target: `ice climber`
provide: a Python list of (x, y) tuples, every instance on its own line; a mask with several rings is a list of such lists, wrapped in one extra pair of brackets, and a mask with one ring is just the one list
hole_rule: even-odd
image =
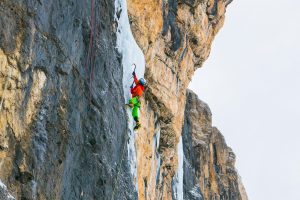
[[(141, 127), (141, 124), (139, 120), (139, 109), (141, 105), (140, 98), (142, 95), (145, 88), (146, 82), (144, 78), (142, 78), (138, 79), (134, 71), (132, 74), (134, 79), (134, 83), (131, 85), (130, 89), (132, 96), (132, 97), (127, 105), (132, 108), (132, 114), (134, 121), (135, 119), (136, 124), (134, 128), (134, 130), (136, 130)], [(134, 85), (135, 83), (135, 87)]]

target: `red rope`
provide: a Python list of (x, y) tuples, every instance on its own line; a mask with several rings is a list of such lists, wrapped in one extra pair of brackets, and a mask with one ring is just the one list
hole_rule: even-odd
[[(91, 29), (89, 41), (89, 45), (87, 58), (84, 68), (85, 66), (86, 74), (88, 74), (88, 64), (90, 60), (89, 61), (90, 56), (90, 52), (92, 47), (92, 39), (91, 41), (92, 37), (92, 15), (91, 18)], [(92, 14), (93, 6), (92, 1), (94, 0), (91, 0), (91, 16)]]
[[(91, 90), (93, 93), (93, 85), (94, 75), (94, 71), (96, 63), (95, 60), (95, 56), (97, 49), (97, 47), (92, 56), (92, 58), (93, 63), (91, 63), (91, 73), (90, 77), (91, 85)], [(99, 37), (100, 27), (99, 29), (99, 25), (98, 23), (96, 30), (98, 31), (94, 31), (97, 33), (94, 33), (96, 39), (97, 38)]]
[[(91, 28), (89, 40), (89, 45), (87, 57), (84, 67), (89, 81), (89, 99), (91, 102), (91, 92), (92, 82), (91, 78), (93, 75), (92, 76), (93, 71), (92, 66), (94, 62), (93, 63), (94, 55), (95, 53), (93, 48), (94, 46), (94, 42), (95, 20), (95, 4), (94, 0), (91, 0), (91, 22), (90, 20)], [(90, 63), (90, 71), (88, 67)]]
[(91, 102), (92, 88), (92, 82), (91, 78), (93, 71), (93, 70), (94, 56), (95, 52), (94, 51), (94, 30), (95, 32), (94, 26), (95, 22), (95, 18), (94, 13), (95, 15), (94, 8), (94, 0), (91, 0), (91, 31), (90, 40), (92, 41), (91, 46), (91, 55), (90, 60), (91, 58), (90, 64), (91, 66), (89, 78), (89, 93), (90, 91), (89, 99)]

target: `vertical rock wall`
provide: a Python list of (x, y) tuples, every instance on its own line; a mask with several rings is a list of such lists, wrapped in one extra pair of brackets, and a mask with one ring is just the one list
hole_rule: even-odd
[[(148, 82), (148, 86), (142, 104), (141, 113), (142, 117), (143, 127), (138, 133), (136, 144), (138, 159), (138, 175), (139, 197), (142, 199), (172, 199), (174, 194), (174, 178), (178, 171), (178, 154), (177, 147), (182, 131), (186, 93), (186, 89), (195, 70), (202, 66), (203, 62), (208, 58), (212, 42), (215, 36), (223, 24), (225, 16), (226, 6), (232, 1), (216, 0), (157, 0), (153, 1), (143, 0), (128, 0), (128, 8), (131, 26), (134, 36), (145, 55), (146, 65), (145, 77)], [(155, 156), (152, 150), (153, 142), (157, 132), (159, 132), (160, 138), (158, 150), (160, 157)], [(148, 163), (155, 163), (159, 169), (155, 173)], [(153, 185), (149, 185), (152, 181), (156, 177), (157, 182)]]
[(87, 0), (0, 0), (0, 7), (0, 156), (0, 177), (11, 193), (17, 199), (27, 200), (36, 199), (86, 199), (121, 199), (135, 199), (134, 185), (129, 170), (127, 154), (127, 128), (122, 81), (122, 72), (121, 57), (115, 49), (116, 45), (115, 2), (107, 0), (99, 1)]

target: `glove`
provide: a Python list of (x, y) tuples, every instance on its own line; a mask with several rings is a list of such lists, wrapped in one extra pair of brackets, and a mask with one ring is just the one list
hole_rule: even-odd
[(132, 89), (133, 88), (133, 84), (129, 87)]
[(134, 77), (136, 75), (135, 71), (133, 71), (132, 74)]

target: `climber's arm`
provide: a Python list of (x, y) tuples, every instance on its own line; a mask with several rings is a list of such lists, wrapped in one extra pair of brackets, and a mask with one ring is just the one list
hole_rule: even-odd
[(132, 95), (134, 91), (134, 90), (133, 86), (131, 89), (130, 87), (130, 91)]
[(140, 82), (139, 81), (135, 73), (133, 74), (134, 78), (134, 82), (136, 85)]

